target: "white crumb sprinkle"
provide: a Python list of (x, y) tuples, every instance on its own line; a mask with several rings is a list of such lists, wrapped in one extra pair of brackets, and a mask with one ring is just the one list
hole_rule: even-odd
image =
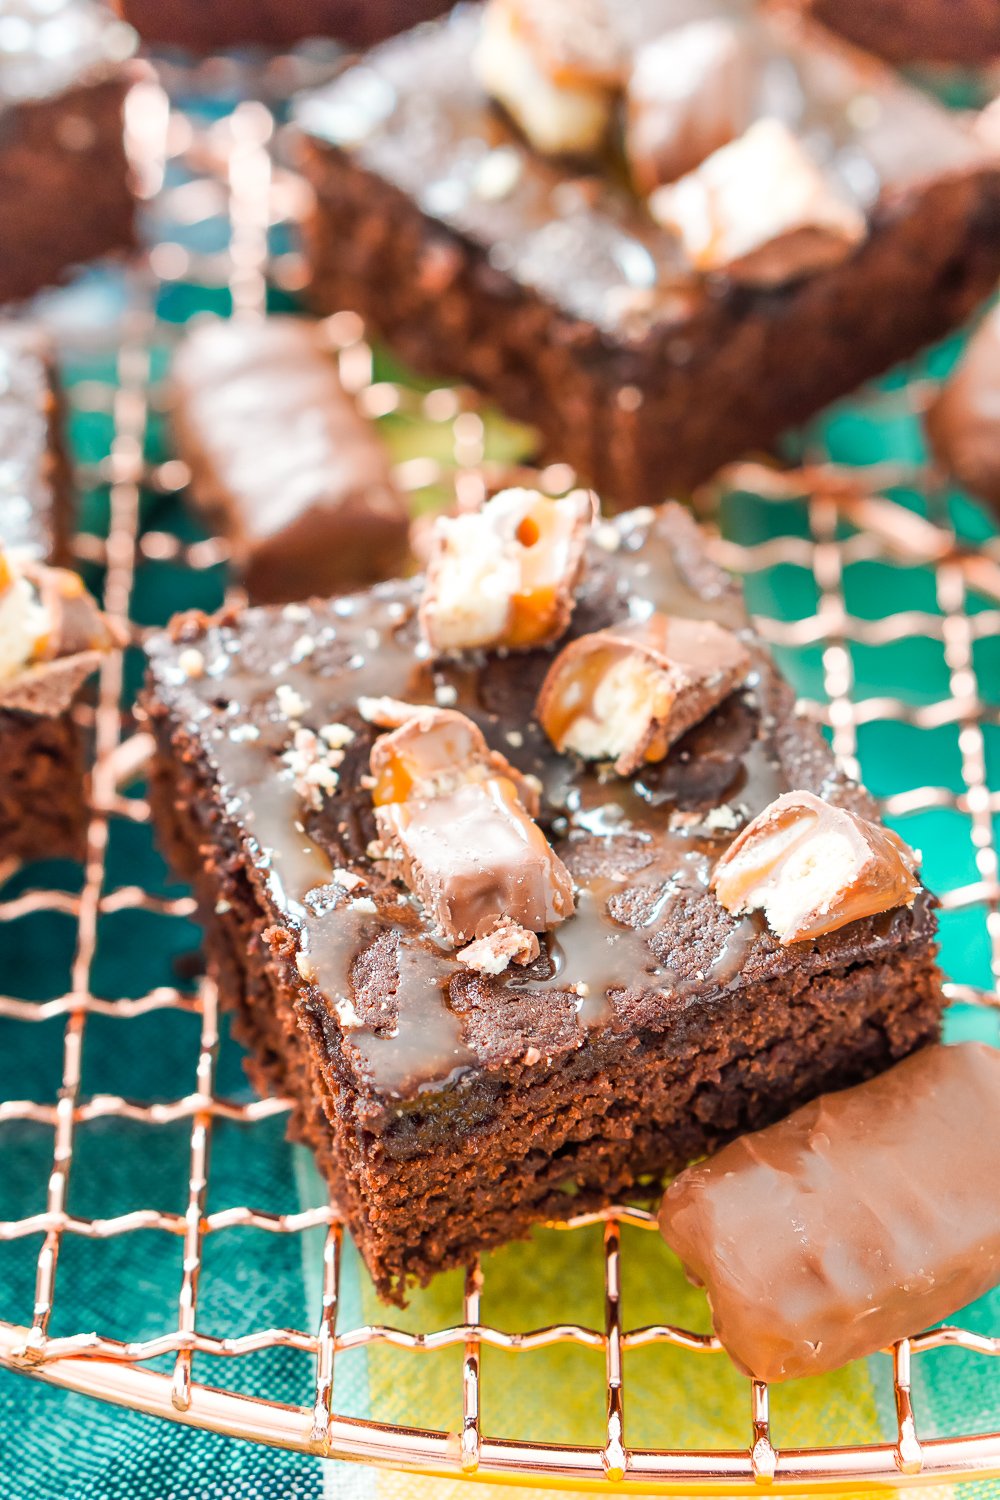
[(333, 1008), (339, 1022), (344, 1029), (354, 1029), (362, 1026), (362, 1020), (351, 1001), (342, 997), (334, 1001)]
[(284, 619), (294, 622), (303, 622), (309, 619), (310, 615), (310, 611), (304, 604), (298, 603), (290, 603), (285, 605), (282, 611), (282, 615)]
[(407, 611), (405, 606), (397, 600), (388, 604), (386, 612), (388, 618), (395, 623), (399, 623), (406, 617)]
[(436, 703), (442, 707), (451, 707), (458, 701), (458, 690), (451, 684), (443, 683), (435, 686), (434, 695)]
[(703, 819), (704, 826), (712, 831), (733, 831), (740, 825), (740, 819), (733, 807), (728, 804), (723, 804), (710, 810)]
[(290, 660), (294, 663), (299, 662), (312, 655), (316, 648), (316, 642), (313, 636), (303, 633), (294, 643), (291, 650)]
[(202, 652), (195, 648), (187, 648), (180, 652), (177, 661), (178, 667), (187, 678), (197, 679), (205, 675), (206, 665)]
[(518, 730), (511, 730), (506, 732), (505, 737), (507, 743), (515, 748), (523, 747), (524, 739), (522, 732)]
[(234, 726), (231, 731), (229, 737), (232, 741), (237, 743), (257, 740), (260, 736), (260, 731), (258, 727), (252, 724), (246, 723)]
[(523, 1056), (523, 1060), (526, 1065), (532, 1066), (538, 1063), (541, 1058), (541, 1054), (538, 1048), (530, 1045), (526, 1050)]
[(351, 871), (341, 867), (337, 867), (332, 872), (333, 880), (347, 892), (354, 890), (365, 883), (362, 877)]
[(377, 906), (373, 899), (369, 897), (355, 897), (349, 904), (351, 908), (355, 911), (373, 915), (377, 913)]
[(296, 953), (296, 966), (301, 977), (308, 982), (312, 982), (316, 976), (316, 971), (309, 954), (301, 950)]
[(474, 174), (474, 191), (479, 198), (488, 201), (498, 201), (508, 196), (516, 185), (521, 175), (522, 165), (520, 155), (511, 147), (501, 146), (490, 151), (478, 164)]
[(356, 734), (348, 726), (339, 722), (324, 725), (320, 728), (319, 734), (326, 744), (333, 749), (342, 749), (354, 740)]
[(596, 526), (592, 532), (592, 537), (596, 545), (608, 553), (613, 553), (619, 550), (621, 545), (621, 536), (617, 528), (609, 523), (603, 523)]
[(310, 704), (289, 684), (282, 683), (277, 687), (276, 694), (279, 710), (290, 721), (299, 720), (307, 710)]
[(220, 899), (215, 904), (214, 910), (216, 914), (221, 915), (228, 913), (231, 909), (231, 904), (228, 900)]
[(580, 998), (586, 998), (590, 992), (590, 987), (588, 983), (584, 981), (579, 981), (571, 987)]

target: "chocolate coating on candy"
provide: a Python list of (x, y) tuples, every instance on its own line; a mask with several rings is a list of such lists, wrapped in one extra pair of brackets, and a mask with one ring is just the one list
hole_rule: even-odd
[(579, 637), (562, 651), (549, 670), (538, 697), (537, 716), (557, 750), (572, 750), (589, 760), (612, 760), (617, 774), (624, 776), (663, 758), (672, 744), (719, 705), (748, 674), (751, 656), (736, 635), (711, 621), (671, 617), (657, 611), (648, 618)]
[(376, 810), (377, 824), (387, 857), (399, 860), (403, 880), (450, 943), (457, 944), (486, 936), (506, 918), (530, 932), (548, 931), (573, 913), (574, 902), (571, 876), (520, 803), (514, 784), (503, 777), (464, 784), (448, 795), (387, 804)]
[(414, 707), (411, 715), (399, 727), (376, 741), (370, 756), (371, 773), (375, 780), (372, 797), (376, 805), (447, 795), (461, 785), (500, 776), (512, 782), (522, 805), (532, 818), (539, 812), (538, 786), (516, 770), (502, 753), (490, 749), (481, 730), (471, 719), (456, 710)]
[(896, 834), (873, 823), (855, 811), (834, 805), (805, 790), (783, 794), (762, 811), (741, 833), (715, 866), (710, 884), (724, 907), (735, 915), (762, 910), (781, 944), (813, 939), (856, 920), (903, 905), (910, 906), (920, 888), (915, 854)]
[(761, 1380), (778, 1381), (827, 1371), (874, 1352), (952, 1314), (1000, 1281), (1000, 1051), (969, 1043), (952, 1047), (930, 1046), (869, 1083), (821, 1097), (777, 1124), (736, 1140), (710, 1160), (683, 1172), (668, 1189), (660, 1210), (660, 1230), (693, 1281), (706, 1286), (716, 1333), (739, 1368)]
[(988, 315), (970, 341), (961, 360), (934, 400), (925, 417), (926, 432), (934, 458), (945, 472), (974, 494), (1000, 508), (1000, 310), (995, 310)]
[(180, 455), (191, 467), (193, 498), (231, 543), (234, 563), (254, 601), (296, 600), (400, 572), (406, 553), (408, 514), (404, 499), (392, 480), (388, 454), (376, 431), (340, 384), (331, 356), (322, 345), (316, 325), (302, 319), (281, 317), (255, 321), (217, 320), (200, 325), (183, 339), (172, 364), (173, 420)]
[(532, 489), (507, 489), (491, 497), (480, 511), (439, 518), (433, 536), (420, 612), (422, 631), (432, 649), (439, 652), (496, 647), (525, 650), (557, 640), (566, 630), (572, 616), (587, 536), (596, 513), (596, 499), (589, 491), (577, 490), (561, 499), (551, 499)]

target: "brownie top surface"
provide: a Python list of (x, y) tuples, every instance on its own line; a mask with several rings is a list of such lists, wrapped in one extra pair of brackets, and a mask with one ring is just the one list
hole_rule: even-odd
[(51, 516), (54, 500), (50, 475), (50, 455), (52, 400), (50, 370), (51, 349), (45, 336), (33, 327), (0, 324), (0, 544), (39, 559), (47, 557), (51, 539)]
[[(376, 586), (367, 593), (306, 605), (253, 609), (214, 622), (192, 617), (149, 641), (152, 705), (194, 756), (209, 804), (222, 812), (226, 840), (250, 866), (274, 923), (291, 931), (309, 961), (308, 1004), (322, 1022), (332, 1055), (370, 1095), (385, 1099), (433, 1090), (476, 1068), (501, 1066), (535, 1048), (545, 1056), (574, 1051), (590, 1033), (664, 1031), (693, 1007), (724, 1004), (726, 993), (751, 983), (860, 963), (913, 938), (929, 942), (933, 924), (927, 900), (782, 948), (759, 916), (733, 918), (707, 889), (711, 868), (741, 826), (783, 791), (799, 787), (873, 815), (868, 795), (842, 778), (818, 729), (795, 716), (792, 695), (747, 620), (740, 590), (707, 559), (700, 534), (688, 514), (670, 505), (656, 512), (634, 512), (599, 529), (590, 543), (569, 636), (546, 650), (434, 660), (418, 651), (419, 579)], [(543, 783), (540, 823), (577, 883), (577, 913), (541, 940), (541, 955), (525, 969), (493, 977), (466, 969), (432, 938), (420, 909), (368, 854), (376, 826), (366, 778), (376, 731), (358, 714), (358, 697), (384, 694), (414, 703), (454, 705), (478, 723), (491, 747)], [(748, 683), (679, 741), (664, 760), (629, 778), (607, 778), (554, 751), (533, 715), (536, 694), (555, 650), (576, 636), (653, 610), (715, 620), (739, 632), (754, 657)], [(289, 718), (317, 731), (334, 722), (354, 730), (336, 789), (313, 811), (297, 791), (281, 757), (293, 740)]]
[(96, 0), (5, 0), (0, 10), (0, 110), (24, 102), (54, 96), (77, 84), (93, 81), (113, 71), (135, 52), (136, 36), (130, 27), (115, 18), (107, 7)]
[[(317, 142), (347, 151), (357, 163), (411, 197), (424, 214), (486, 251), (490, 265), (573, 315), (621, 338), (639, 337), (652, 325), (676, 326), (725, 293), (722, 284), (706, 286), (688, 269), (673, 235), (655, 223), (644, 204), (628, 188), (623, 163), (608, 156), (599, 172), (546, 159), (532, 149), (490, 100), (475, 75), (471, 60), (481, 23), (479, 7), (464, 7), (442, 22), (423, 26), (376, 49), (332, 83), (298, 100), (297, 121)], [(988, 155), (956, 117), (881, 65), (830, 40), (813, 25), (786, 15), (781, 25), (755, 17), (742, 0), (638, 0), (613, 12), (632, 47), (690, 19), (721, 14), (739, 17), (751, 28), (756, 61), (756, 112), (783, 120), (871, 220), (881, 205), (935, 178), (983, 167)]]

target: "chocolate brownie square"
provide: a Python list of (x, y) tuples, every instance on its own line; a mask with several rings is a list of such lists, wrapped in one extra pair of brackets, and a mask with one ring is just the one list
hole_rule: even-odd
[(197, 0), (115, 0), (117, 10), (150, 44), (180, 47), (200, 54), (247, 45), (286, 47), (312, 37), (332, 37), (352, 47), (365, 47), (447, 10), (454, 0), (226, 0), (225, 5)]
[(802, 0), (805, 9), (827, 26), (859, 45), (895, 63), (936, 62), (973, 66), (987, 63), (1000, 55), (1000, 11), (993, 0)]
[[(555, 536), (563, 567), (561, 586), (536, 572), (531, 590), (512, 582), (514, 647), (435, 648), (460, 617), (440, 555), (427, 576), (320, 603), (183, 617), (150, 641), (145, 709), (158, 746), (151, 792), (161, 843), (198, 893), (213, 972), (251, 1050), (250, 1076), (294, 1100), (293, 1130), (312, 1147), (383, 1297), (401, 1301), (406, 1286), (566, 1213), (603, 1205), (826, 1089), (863, 1079), (937, 1035), (943, 1002), (935, 955), (933, 901), (915, 878), (912, 854), (876, 826), (873, 801), (838, 772), (824, 738), (795, 712), (793, 695), (749, 622), (739, 587), (716, 568), (690, 515), (672, 505)], [(790, 790), (871, 838), (901, 878), (894, 895), (846, 874), (842, 901), (825, 891), (821, 916), (712, 888), (712, 870), (764, 809)], [(568, 711), (564, 677), (586, 642), (598, 640), (617, 676), (617, 699), (651, 726), (627, 761)], [(487, 556), (481, 578), (456, 570), (467, 624), (497, 598)], [(811, 859), (804, 892), (868, 856), (841, 841), (837, 858)], [(526, 553), (539, 533), (520, 520), (516, 540)], [(595, 649), (573, 683), (594, 682)], [(654, 637), (649, 625), (662, 614), (673, 623)], [(479, 920), (492, 898), (499, 925)], [(459, 862), (448, 852), (472, 829)], [(671, 743), (671, 702), (683, 708)]]
[(124, 141), (123, 112), (125, 97), (136, 75), (129, 60), (135, 44), (134, 34), (95, 0), (57, 0), (57, 4), (20, 0), (13, 7), (5, 6), (3, 20), (18, 42), (0, 47), (0, 200), (3, 216), (3, 251), (0, 257), (0, 301), (19, 299), (61, 278), (70, 268), (113, 250), (131, 248), (135, 242), (133, 198)]
[(62, 440), (62, 408), (51, 342), (39, 326), (0, 321), (0, 545), (40, 561), (63, 563), (69, 559), (71, 516), (70, 477)]
[(548, 35), (556, 0), (534, 9), (523, 0), (492, 0), (389, 42), (298, 104), (302, 162), (316, 197), (307, 232), (312, 304), (322, 313), (351, 307), (418, 370), (469, 380), (516, 417), (538, 425), (547, 457), (570, 463), (607, 498), (621, 504), (654, 503), (683, 491), (744, 451), (771, 443), (781, 431), (955, 325), (993, 288), (1000, 266), (1000, 169), (968, 124), (882, 66), (794, 14), (755, 16), (745, 4), (641, 0), (630, 6), (586, 5), (586, 24), (563, 4), (567, 35)]

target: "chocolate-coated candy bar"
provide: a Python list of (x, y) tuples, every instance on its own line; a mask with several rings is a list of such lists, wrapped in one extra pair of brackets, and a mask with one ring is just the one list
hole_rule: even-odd
[(684, 1171), (666, 1192), (660, 1213), (661, 1230), (693, 1279), (707, 1288), (716, 1333), (739, 1368), (761, 1380), (778, 1381), (832, 1370), (950, 1316), (1000, 1281), (1000, 1051), (971, 1043), (925, 1048), (875, 1080), (815, 1100), (777, 1124), (732, 1142), (709, 1161)]

